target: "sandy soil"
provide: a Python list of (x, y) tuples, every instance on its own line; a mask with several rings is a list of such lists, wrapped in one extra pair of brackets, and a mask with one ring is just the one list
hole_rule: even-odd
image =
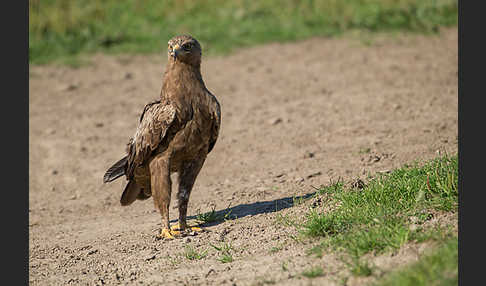
[[(436, 157), (439, 152), (457, 153), (458, 42), (456, 28), (444, 30), (437, 36), (421, 36), (377, 37), (370, 46), (354, 38), (323, 39), (317, 38), (296, 43), (267, 45), (240, 51), (226, 57), (203, 58), (202, 71), (207, 86), (219, 99), (222, 109), (222, 127), (219, 139), (201, 171), (191, 196), (188, 214), (192, 216), (215, 209), (223, 214), (229, 213), (236, 219), (218, 222), (206, 227), (207, 232), (171, 241), (158, 240), (154, 238), (160, 227), (160, 215), (155, 211), (152, 200), (138, 201), (128, 207), (120, 207), (119, 200), (125, 181), (121, 179), (106, 185), (101, 184), (106, 169), (123, 155), (125, 144), (134, 131), (143, 106), (159, 95), (166, 58), (165, 51), (153, 56), (94, 56), (93, 64), (78, 69), (50, 66), (30, 66), (29, 94), (29, 280), (32, 285), (103, 284), (196, 285), (261, 285), (267, 283), (282, 285), (338, 285), (346, 275), (342, 264), (331, 252), (320, 258), (305, 255), (314, 242), (295, 240), (296, 229), (283, 224), (285, 216), (303, 220), (312, 202), (295, 205), (293, 197), (314, 193), (314, 188), (342, 178), (347, 181), (399, 167), (408, 162)], [(217, 261), (221, 254), (209, 244), (220, 245), (231, 242), (234, 261), (228, 264)], [(323, 266), (325, 276), (313, 279), (302, 277), (301, 272), (314, 266)], [(207, 256), (199, 260), (189, 260), (182, 255), (187, 244), (200, 253), (207, 251)], [(405, 256), (416, 259), (425, 246), (411, 246)], [(171, 219), (175, 221), (177, 214), (175, 196), (171, 208)], [(394, 265), (385, 259), (383, 265)]]

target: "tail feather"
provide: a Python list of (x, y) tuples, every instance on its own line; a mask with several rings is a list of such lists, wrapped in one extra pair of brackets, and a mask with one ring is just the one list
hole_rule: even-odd
[(126, 206), (129, 205), (135, 201), (139, 195), (140, 191), (141, 193), (141, 188), (137, 185), (135, 181), (131, 180), (132, 181), (129, 181), (125, 188), (121, 198), (120, 202), (122, 206)]
[(103, 183), (111, 182), (112, 181), (116, 179), (125, 174), (125, 168), (127, 161), (127, 156), (126, 156), (120, 160), (108, 169), (104, 175), (103, 179)]

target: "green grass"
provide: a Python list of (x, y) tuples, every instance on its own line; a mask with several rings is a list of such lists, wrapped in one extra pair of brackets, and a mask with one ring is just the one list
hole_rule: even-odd
[(275, 246), (271, 248), (269, 252), (272, 253), (276, 253), (282, 250), (283, 248), (280, 244), (279, 246)]
[(176, 34), (189, 33), (199, 39), (206, 54), (220, 54), (229, 52), (238, 47), (245, 47), (262, 43), (279, 41), (293, 41), (315, 36), (334, 36), (350, 30), (371, 31), (406, 31), (426, 33), (436, 33), (441, 26), (457, 26), (458, 0), (354, 0), (260, 1), (239, 0), (231, 1), (219, 0), (189, 1), (163, 0), (107, 0), (103, 1), (87, 0), (29, 0), (29, 62), (33, 64), (41, 64), (94, 52), (123, 53), (165, 53), (167, 40)]
[(237, 217), (231, 214), (232, 211), (230, 210), (225, 214), (219, 214), (215, 211), (215, 207), (213, 207), (211, 211), (204, 213), (200, 213), (196, 215), (196, 219), (203, 224), (208, 224), (219, 221), (235, 219)]
[(182, 255), (187, 259), (192, 260), (198, 260), (202, 259), (207, 256), (207, 250), (201, 253), (197, 252), (191, 245), (186, 245), (184, 251)]
[(323, 271), (322, 267), (317, 266), (310, 269), (306, 270), (302, 272), (302, 275), (308, 278), (313, 278), (317, 277), (322, 276), (324, 275), (324, 271)]
[(211, 244), (210, 245), (222, 254), (220, 256), (217, 260), (221, 262), (222, 263), (229, 263), (233, 261), (233, 257), (231, 253), (230, 253), (233, 249), (232, 245), (229, 243), (225, 243), (221, 246), (218, 246)]
[(374, 284), (376, 286), (386, 286), (391, 285), (404, 286), (408, 285), (412, 286), (439, 285), (458, 285), (458, 243), (457, 236), (446, 241), (443, 246), (437, 249), (432, 253), (423, 257), (417, 262), (411, 265), (388, 274)]
[[(457, 156), (443, 156), (423, 164), (416, 163), (396, 170), (388, 174), (380, 174), (372, 180), (362, 190), (344, 188), (344, 184), (340, 182), (319, 190), (320, 195), (325, 193), (332, 197), (337, 206), (333, 211), (322, 213), (317, 210), (311, 210), (302, 228), (302, 232), (307, 236), (314, 237), (324, 237), (322, 243), (312, 249), (311, 253), (319, 254), (325, 249), (343, 250), (353, 257), (358, 258), (368, 253), (378, 254), (392, 250), (396, 250), (409, 241), (424, 241), (428, 239), (434, 239), (443, 240), (449, 238), (452, 232), (446, 228), (425, 229), (421, 225), (435, 213), (444, 212), (456, 212), (458, 207), (458, 190), (457, 186), (458, 164)], [(410, 228), (412, 218), (414, 218), (415, 228)]]
[(352, 257), (352, 262), (348, 265), (350, 268), (352, 274), (356, 276), (364, 276), (366, 277), (372, 275), (373, 271), (373, 267), (370, 265), (368, 261), (359, 259), (360, 258)]
[(233, 261), (233, 258), (231, 254), (227, 253), (223, 253), (219, 259), (217, 260), (220, 261), (222, 263), (229, 263)]
[(276, 215), (275, 222), (277, 224), (278, 224), (286, 226), (295, 226), (296, 224), (296, 222), (294, 218), (293, 218), (291, 214), (289, 214), (283, 215), (279, 213)]
[(215, 207), (212, 207), (214, 208), (210, 211), (205, 213), (201, 213), (197, 214), (196, 219), (205, 224), (214, 222), (219, 221), (223, 219), (223, 216), (217, 215), (217, 212), (215, 211)]

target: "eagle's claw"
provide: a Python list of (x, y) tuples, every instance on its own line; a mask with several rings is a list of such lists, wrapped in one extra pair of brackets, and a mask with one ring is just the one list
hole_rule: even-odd
[[(195, 232), (202, 232), (203, 230), (203, 229), (195, 225), (193, 226), (187, 225), (184, 229), (186, 232), (190, 230), (190, 231)], [(176, 231), (179, 232), (181, 231), (181, 227), (180, 227), (179, 223), (178, 223), (174, 225), (170, 227), (170, 228), (172, 232)]]
[(180, 232), (178, 231), (171, 231), (170, 229), (164, 228), (163, 230), (162, 228), (160, 235), (159, 233), (158, 238), (167, 239), (171, 240), (175, 239), (175, 238), (180, 236)]

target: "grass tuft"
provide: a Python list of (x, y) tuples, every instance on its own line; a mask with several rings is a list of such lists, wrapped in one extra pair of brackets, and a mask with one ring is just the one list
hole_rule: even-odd
[(186, 245), (184, 250), (183, 255), (184, 257), (190, 260), (198, 260), (202, 259), (207, 256), (207, 250), (201, 253), (199, 253), (190, 245)]
[(323, 271), (322, 267), (317, 266), (310, 269), (306, 270), (302, 272), (302, 275), (308, 278), (313, 278), (317, 277), (322, 276), (324, 275), (324, 271)]
[(371, 276), (373, 272), (373, 268), (369, 263), (368, 261), (360, 259), (356, 257), (352, 257), (352, 262), (347, 264), (350, 268), (352, 274), (356, 276), (361, 276), (366, 277)]
[(216, 214), (215, 208), (214, 206), (210, 212), (209, 212), (197, 214), (196, 218), (203, 223), (210, 223), (222, 220), (224, 218), (221, 216)]
[(233, 246), (229, 243), (224, 243), (223, 245), (219, 246), (218, 246), (211, 244), (210, 245), (222, 254), (220, 256), (218, 259), (221, 263), (229, 263), (233, 261), (233, 257), (231, 253), (229, 253), (233, 250)]
[(229, 210), (226, 214), (222, 215), (223, 214), (219, 214), (215, 211), (215, 207), (213, 206), (212, 210), (208, 212), (204, 213), (200, 213), (196, 215), (196, 219), (202, 223), (203, 224), (208, 224), (219, 221), (235, 219), (237, 217), (231, 214), (232, 210)]
[(271, 248), (269, 252), (272, 253), (276, 253), (283, 249), (283, 247), (279, 245), (280, 246), (275, 246)]

